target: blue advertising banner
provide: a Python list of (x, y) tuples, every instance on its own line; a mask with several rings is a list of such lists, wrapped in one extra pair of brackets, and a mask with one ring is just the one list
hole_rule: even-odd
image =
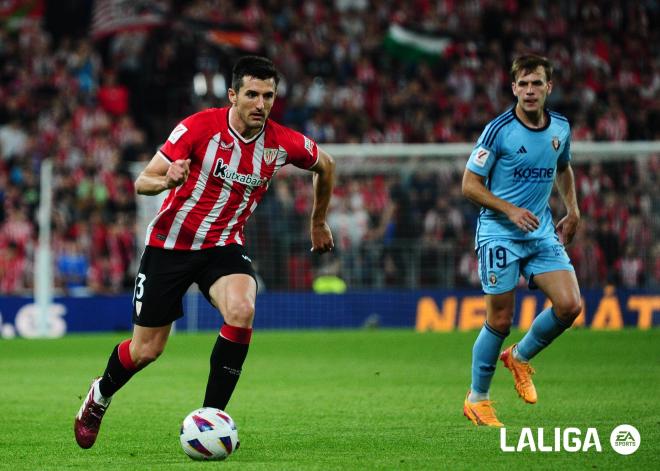
[[(257, 298), (255, 329), (352, 328), (371, 326), (414, 328), (419, 331), (436, 331), (467, 330), (480, 328), (485, 318), (485, 301), (480, 291), (460, 290), (431, 290), (427, 291), (385, 291), (349, 292), (345, 294), (283, 293), (262, 293)], [(57, 337), (69, 332), (127, 331), (131, 329), (131, 294), (115, 296), (105, 296), (56, 298), (48, 311), (44, 324), (32, 299), (25, 297), (0, 297), (0, 337), (10, 337), (16, 335), (29, 338), (39, 336), (41, 327), (45, 326), (47, 336)], [(647, 329), (660, 326), (660, 294), (649, 290), (628, 290), (609, 287), (603, 290), (587, 290), (583, 292), (583, 311), (575, 325), (595, 329), (620, 329), (626, 326)], [(220, 328), (220, 317), (201, 295), (197, 294), (194, 304), (187, 303), (186, 316), (177, 322), (177, 328), (199, 330)], [(522, 290), (517, 294), (514, 326), (524, 329), (528, 329), (536, 314), (549, 305), (543, 294)]]

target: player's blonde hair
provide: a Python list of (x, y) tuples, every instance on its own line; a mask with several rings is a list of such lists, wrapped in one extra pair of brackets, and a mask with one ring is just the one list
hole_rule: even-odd
[(513, 82), (515, 82), (518, 76), (522, 73), (530, 73), (537, 69), (540, 66), (544, 68), (547, 82), (548, 81), (552, 80), (553, 68), (552, 64), (546, 57), (534, 54), (527, 54), (518, 57), (513, 61), (510, 72), (511, 77)]

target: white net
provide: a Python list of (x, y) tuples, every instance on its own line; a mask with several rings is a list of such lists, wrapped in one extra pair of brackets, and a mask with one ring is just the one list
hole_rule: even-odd
[[(415, 316), (415, 301), (425, 292), (441, 289), (479, 291), (473, 242), (474, 228), (478, 209), (461, 195), (461, 179), (466, 160), (472, 148), (470, 144), (445, 145), (332, 145), (322, 146), (337, 159), (338, 178), (329, 218), (337, 249), (333, 253), (320, 256), (310, 253), (309, 220), (312, 198), (311, 174), (288, 167), (276, 177), (272, 187), (246, 227), (247, 246), (260, 277), (256, 326), (285, 328), (314, 327), (349, 327), (410, 322)], [(657, 180), (660, 143), (578, 143), (572, 144), (573, 164), (583, 216), (581, 229), (571, 253), (582, 287), (596, 287), (611, 282), (633, 287), (657, 286), (658, 256), (660, 249), (655, 241), (659, 229)], [(187, 317), (179, 326), (192, 330), (219, 327), (220, 317), (199, 292), (193, 289), (186, 298)], [(550, 202), (556, 218), (563, 214), (563, 206), (555, 193)], [(600, 254), (595, 261), (584, 254), (595, 243)], [(631, 270), (628, 255), (640, 261), (642, 269)]]

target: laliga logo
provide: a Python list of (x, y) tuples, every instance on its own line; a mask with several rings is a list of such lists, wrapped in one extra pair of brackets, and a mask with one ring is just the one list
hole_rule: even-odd
[[(554, 428), (553, 439), (544, 437), (544, 428), (537, 428), (535, 436), (531, 428), (522, 428), (516, 446), (507, 444), (507, 428), (500, 428), (500, 449), (504, 452), (521, 452), (527, 449), (532, 452), (558, 452), (562, 451), (571, 452), (585, 452), (593, 448), (598, 452), (602, 452), (602, 448), (596, 428), (588, 428), (583, 438), (581, 429), (571, 427), (564, 429)], [(618, 426), (610, 434), (610, 444), (615, 452), (624, 455), (632, 454), (638, 449), (641, 441), (639, 431), (631, 425), (623, 424)]]
[(566, 451), (570, 452), (587, 451), (594, 446), (596, 451), (601, 452), (602, 449), (596, 428), (588, 428), (583, 440), (581, 438), (581, 429), (570, 427), (563, 430), (559, 428), (554, 428), (554, 442), (544, 441), (544, 428), (538, 428), (536, 440), (531, 428), (521, 428), (520, 436), (516, 447), (507, 444), (507, 432), (505, 428), (500, 428), (500, 449), (505, 452), (518, 452), (523, 451), (527, 448), (532, 452), (553, 452)]

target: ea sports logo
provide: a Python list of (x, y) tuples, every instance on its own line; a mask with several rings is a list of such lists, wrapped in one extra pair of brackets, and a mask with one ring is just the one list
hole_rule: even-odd
[(640, 432), (633, 426), (625, 424), (616, 427), (612, 432), (610, 438), (610, 443), (614, 451), (622, 455), (629, 455), (635, 452), (639, 448), (641, 439)]

